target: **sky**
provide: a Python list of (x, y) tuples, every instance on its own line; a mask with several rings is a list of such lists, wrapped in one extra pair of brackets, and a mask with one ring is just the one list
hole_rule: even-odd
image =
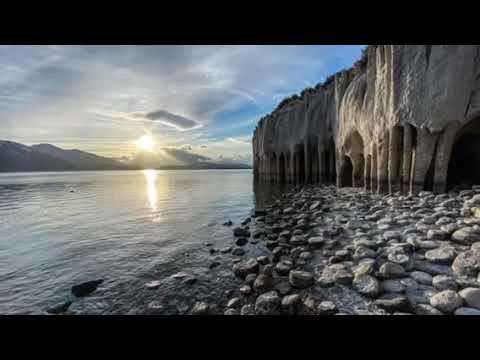
[(362, 45), (285, 46), (281, 45), (196, 46), (123, 46), (119, 45), (103, 46), (10, 46), (0, 45), (0, 140), (9, 140), (27, 144), (48, 143), (67, 149), (74, 148), (116, 158), (131, 157), (140, 152), (135, 141), (147, 133), (155, 140), (155, 152), (165, 150), (188, 153), (219, 160), (251, 163), (251, 140), (257, 121), (273, 110), (282, 99), (325, 80), (328, 76), (351, 65), (360, 58)]

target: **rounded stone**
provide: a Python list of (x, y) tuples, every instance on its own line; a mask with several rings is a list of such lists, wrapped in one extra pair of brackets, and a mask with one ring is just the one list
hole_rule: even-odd
[(431, 275), (427, 273), (418, 271), (413, 271), (415, 272), (410, 273), (410, 277), (418, 283), (424, 285), (432, 285), (432, 283), (433, 279)]
[(335, 304), (331, 301), (322, 301), (317, 307), (317, 311), (318, 315), (332, 315), (336, 313), (337, 312), (337, 308)]
[(480, 310), (480, 289), (478, 288), (467, 288), (462, 290), (459, 294), (463, 299), (466, 305), (471, 308), (476, 308), (474, 309)]
[(439, 310), (444, 313), (452, 313), (463, 305), (463, 299), (454, 291), (450, 290), (446, 290), (439, 293), (433, 296), (430, 300), (430, 305), (431, 305)]
[(407, 255), (403, 253), (390, 253), (388, 256), (388, 260), (393, 263), (398, 264), (404, 266), (408, 265), (410, 261), (410, 257)]
[(278, 315), (279, 313), (281, 301), (279, 296), (276, 291), (270, 291), (259, 296), (255, 303), (255, 313), (258, 315)]
[(443, 315), (443, 313), (432, 306), (427, 304), (420, 304), (416, 306), (414, 311), (416, 315), (430, 316), (434, 316)]
[(480, 233), (476, 231), (471, 227), (464, 227), (454, 232), (451, 237), (453, 241), (457, 242), (461, 244), (465, 244), (469, 245), (480, 241)]
[(199, 302), (195, 303), (191, 311), (191, 314), (194, 315), (208, 315), (209, 310), (209, 306), (207, 303), (203, 302)]
[(426, 259), (431, 262), (436, 264), (449, 265), (454, 261), (456, 256), (456, 252), (454, 248), (450, 246), (445, 246), (429, 251), (428, 250), (425, 254)]
[(313, 285), (314, 283), (314, 279), (313, 274), (308, 272), (302, 271), (290, 271), (289, 277), (289, 281), (292, 286), (292, 287), (302, 289), (307, 288)]
[(239, 256), (243, 256), (245, 254), (245, 250), (241, 248), (237, 247), (232, 250), (232, 255)]
[(401, 265), (395, 263), (389, 262), (387, 262), (380, 267), (379, 271), (379, 275), (383, 278), (387, 279), (394, 278), (400, 278), (405, 276), (406, 275), (405, 270)]
[(288, 295), (282, 298), (281, 304), (283, 311), (287, 313), (289, 315), (293, 315), (297, 313), (298, 308), (302, 301), (300, 295), (296, 294), (291, 294), (293, 295)]
[(270, 260), (269, 260), (268, 256), (260, 256), (258, 257), (257, 258), (257, 262), (261, 265), (265, 265), (269, 264)]
[(400, 280), (386, 280), (382, 282), (382, 287), (385, 293), (402, 293), (405, 291), (406, 287), (402, 284)]
[(285, 260), (284, 261), (280, 261), (275, 267), (275, 271), (281, 276), (287, 276), (292, 268), (293, 268), (293, 265), (291, 261)]
[(259, 266), (258, 262), (254, 259), (248, 259), (250, 260), (240, 262), (234, 265), (233, 267), (233, 271), (236, 276), (241, 278), (245, 278), (248, 274), (253, 273), (258, 273), (259, 267)]
[(454, 261), (452, 267), (453, 270), (456, 274), (470, 276), (476, 276), (480, 271), (480, 251), (475, 251), (469, 250), (458, 255)]
[(252, 274), (248, 274), (245, 279), (246, 284), (250, 286), (253, 286), (253, 284), (255, 281), (257, 277), (257, 274), (255, 273), (250, 273)]
[(377, 279), (372, 276), (365, 274), (355, 277), (353, 281), (353, 285), (356, 291), (365, 296), (373, 298), (378, 297), (381, 291), (380, 284)]
[(438, 275), (434, 277), (433, 278), (432, 284), (435, 289), (439, 291), (451, 290), (455, 291), (459, 288), (458, 287), (457, 283), (454, 277), (443, 275)]
[(456, 309), (454, 315), (459, 316), (480, 316), (480, 310), (472, 308), (463, 307)]
[(270, 290), (273, 286), (273, 279), (269, 276), (264, 275), (262, 274), (257, 277), (253, 285), (254, 290), (259, 292), (266, 291)]

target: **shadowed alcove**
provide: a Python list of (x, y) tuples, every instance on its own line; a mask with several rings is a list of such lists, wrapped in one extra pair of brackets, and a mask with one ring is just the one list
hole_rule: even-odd
[(480, 184), (480, 118), (477, 118), (469, 123), (458, 132), (452, 151), (449, 164), (447, 182), (448, 188), (458, 187), (463, 188), (469, 187)]

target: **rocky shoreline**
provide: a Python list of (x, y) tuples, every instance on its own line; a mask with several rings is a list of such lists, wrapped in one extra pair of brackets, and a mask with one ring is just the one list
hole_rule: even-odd
[(313, 185), (295, 188), (283, 194), (270, 206), (262, 210), (258, 209), (238, 227), (233, 229), (234, 245), (219, 250), (209, 244), (215, 267), (222, 257), (231, 257), (233, 275), (242, 283), (232, 282), (232, 288), (225, 291), (226, 303), (197, 302), (187, 313), (196, 315), (218, 313), (229, 315), (398, 315), (480, 315), (480, 187), (438, 195), (425, 191), (416, 196), (389, 195), (383, 196), (364, 192), (358, 189), (338, 189), (334, 186)]

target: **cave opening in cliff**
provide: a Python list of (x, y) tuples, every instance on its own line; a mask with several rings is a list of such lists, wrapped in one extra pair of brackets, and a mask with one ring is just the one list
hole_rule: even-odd
[(286, 164), (285, 155), (282, 153), (279, 158), (279, 178), (280, 182), (286, 182)]
[(295, 174), (297, 182), (304, 182), (306, 178), (305, 175), (305, 149), (303, 144), (301, 145), (297, 145), (295, 154), (296, 170), (296, 174)]
[(364, 186), (365, 170), (364, 144), (361, 136), (358, 131), (354, 131), (348, 139), (346, 145), (346, 146), (349, 151), (347, 153), (353, 167), (352, 180), (352, 186), (356, 187), (360, 187)]
[(480, 185), (480, 118), (477, 119), (469, 123), (458, 132), (452, 151), (449, 164), (447, 180), (447, 185), (449, 189), (456, 187), (463, 188), (468, 188), (474, 185)]
[(351, 160), (349, 156), (345, 155), (344, 155), (342, 160), (341, 177), (341, 187), (352, 187), (353, 185), (353, 165)]
[(323, 151), (322, 155), (323, 155), (322, 163), (324, 164), (323, 174), (323, 178), (319, 180), (326, 182), (335, 182), (336, 178), (336, 153), (335, 144), (332, 138), (328, 142), (327, 150)]

